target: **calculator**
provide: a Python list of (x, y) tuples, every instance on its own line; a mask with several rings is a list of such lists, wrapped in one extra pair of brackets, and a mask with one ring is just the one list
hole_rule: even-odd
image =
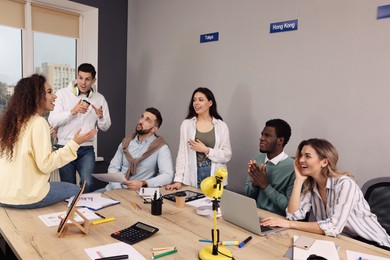
[(133, 225), (125, 229), (115, 232), (111, 234), (112, 237), (121, 241), (127, 243), (131, 245), (143, 240), (151, 236), (156, 233), (159, 229), (141, 222), (138, 222)]

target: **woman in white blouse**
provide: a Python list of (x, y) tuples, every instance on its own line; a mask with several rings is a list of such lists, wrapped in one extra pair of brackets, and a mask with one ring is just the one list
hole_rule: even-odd
[[(339, 171), (336, 166), (338, 159), (338, 154), (336, 149), (332, 144), (325, 140), (321, 139), (310, 139), (301, 142), (297, 150), (297, 158), (295, 161), (295, 170), (296, 178), (293, 189), (286, 212), (286, 219), (268, 218), (262, 220), (262, 226), (278, 226), (296, 229), (335, 237), (340, 233), (381, 247), (390, 250), (390, 237), (377, 220), (376, 215), (371, 212), (369, 206), (356, 182), (352, 179), (348, 173)], [(293, 220), (302, 220), (311, 209), (317, 222), (301, 222)]]
[(217, 111), (217, 104), (214, 96), (211, 90), (202, 87), (196, 89), (192, 95), (186, 119), (182, 122), (180, 130), (180, 141), (178, 153), (176, 161), (176, 169), (174, 183), (166, 186), (167, 190), (179, 189), (184, 185), (189, 185), (195, 187), (200, 187), (201, 181), (207, 177), (212, 176), (218, 168), (226, 168), (226, 163), (230, 160), (232, 155), (231, 150), (229, 132), (227, 125)]

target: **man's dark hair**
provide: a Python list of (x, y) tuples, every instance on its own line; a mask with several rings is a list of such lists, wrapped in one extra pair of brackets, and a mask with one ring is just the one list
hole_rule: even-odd
[(96, 71), (93, 65), (88, 63), (84, 63), (80, 65), (79, 64), (78, 71), (78, 72), (83, 71), (81, 72), (91, 73), (93, 79), (94, 79), (96, 75)]
[(276, 128), (275, 129), (276, 134), (278, 138), (283, 137), (284, 137), (284, 140), (283, 147), (287, 144), (291, 136), (291, 128), (287, 122), (281, 119), (272, 119), (268, 121), (267, 121), (265, 126), (272, 127)]
[(154, 108), (155, 107), (151, 107), (144, 110), (148, 112), (149, 112), (156, 116), (157, 126), (160, 127), (161, 127), (163, 120), (161, 114), (158, 109)]

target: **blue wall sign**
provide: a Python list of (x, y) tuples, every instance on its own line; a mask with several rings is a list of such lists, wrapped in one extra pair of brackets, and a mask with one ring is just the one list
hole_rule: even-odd
[(379, 6), (377, 10), (377, 19), (389, 18), (390, 16), (390, 5), (382, 5), (384, 6)]
[(275, 33), (287, 31), (297, 30), (298, 28), (298, 19), (294, 20), (292, 20), (279, 22), (273, 23), (270, 24), (270, 33)]
[(219, 32), (216, 32), (212, 33), (204, 34), (200, 35), (200, 43), (210, 42), (214, 41), (218, 41), (219, 39)]

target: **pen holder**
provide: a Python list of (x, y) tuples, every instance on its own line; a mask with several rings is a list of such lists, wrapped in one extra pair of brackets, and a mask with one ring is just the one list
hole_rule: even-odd
[(162, 199), (158, 199), (156, 200), (152, 200), (151, 203), (151, 214), (154, 215), (161, 215), (162, 213), (162, 207), (163, 201)]

